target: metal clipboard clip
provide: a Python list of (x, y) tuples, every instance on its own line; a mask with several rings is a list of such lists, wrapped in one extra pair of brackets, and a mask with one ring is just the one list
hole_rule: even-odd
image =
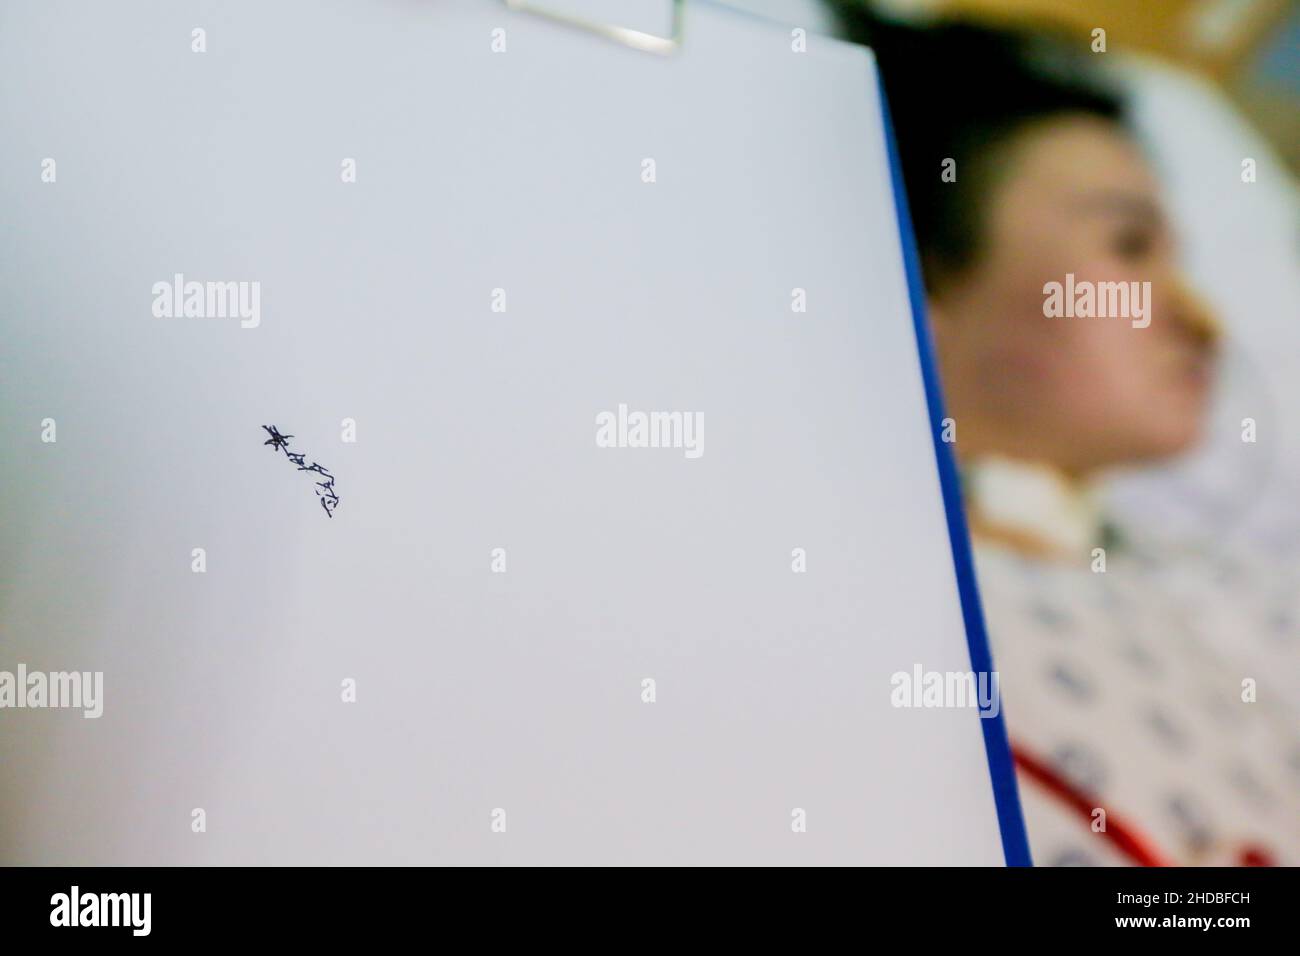
[(685, 0), (670, 0), (672, 9), (670, 36), (661, 36), (614, 24), (597, 22), (546, 8), (527, 0), (506, 0), (507, 7), (513, 10), (530, 13), (559, 23), (587, 31), (639, 50), (666, 56), (674, 53), (680, 46), (683, 38)]

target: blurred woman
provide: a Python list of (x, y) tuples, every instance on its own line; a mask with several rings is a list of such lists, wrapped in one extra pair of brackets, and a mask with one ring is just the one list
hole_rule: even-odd
[[(836, 4), (847, 36), (875, 48), (892, 112), (928, 296), (928, 312), (960, 466), (981, 589), (1035, 862), (1042, 864), (1300, 864), (1300, 735), (1289, 711), (1270, 705), (1270, 677), (1230, 658), (1186, 599), (1186, 567), (1174, 581), (1164, 559), (1129, 545), (1098, 508), (1094, 482), (1111, 468), (1161, 461), (1188, 449), (1202, 436), (1213, 380), (1219, 329), (1178, 271), (1175, 240), (1162, 207), (1158, 180), (1124, 122), (1122, 101), (1090, 81), (1087, 65), (1054, 42), (955, 25), (926, 30), (881, 23), (853, 2)], [(1198, 608), (1217, 605), (1221, 619), (1248, 626), (1230, 591), (1216, 592), (1209, 571), (1190, 585), (1199, 592)]]

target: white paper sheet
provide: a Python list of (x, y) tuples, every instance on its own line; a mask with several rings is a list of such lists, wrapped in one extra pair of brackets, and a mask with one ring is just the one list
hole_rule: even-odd
[[(7, 242), (0, 260), (0, 521), (0, 669), (103, 671), (103, 717), (65, 710), (0, 710), (0, 857), (6, 863), (1001, 863), (1003, 858), (979, 717), (971, 710), (892, 707), (891, 674), (970, 669), (896, 227), (873, 69), (866, 50), (815, 36), (795, 55), (788, 29), (709, 4), (691, 4), (683, 51), (658, 58), (485, 2), (301, 1), (185, 7), (163, 2), (6, 4), (0, 38), (0, 194)], [(702, 414), (703, 450), (597, 447), (596, 415), (619, 407)], [(233, 317), (155, 317), (154, 285), (184, 279), (261, 283), (257, 327)], [(305, 474), (262, 439), (269, 423), (334, 475), (340, 505), (329, 518)], [(57, 181), (42, 182), (42, 159), (56, 159)], [(792, 312), (793, 289), (806, 289), (807, 312)], [(192, 52), (194, 27), (206, 29), (206, 53)], [(495, 28), (506, 30), (506, 53), (491, 52)]]

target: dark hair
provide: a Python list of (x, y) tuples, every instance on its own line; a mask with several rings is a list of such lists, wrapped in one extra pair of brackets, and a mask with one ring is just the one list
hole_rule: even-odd
[[(1056, 37), (1015, 33), (959, 23), (914, 28), (873, 16), (861, 0), (830, 0), (845, 38), (872, 47), (876, 55), (893, 122), (911, 212), (927, 285), (974, 262), (981, 244), (984, 206), (1004, 154), (999, 149), (1031, 123), (1065, 114), (1086, 114), (1119, 123), (1123, 116), (1122, 100), (1102, 87), (1083, 51)], [(943, 182), (940, 175), (946, 159), (956, 160), (956, 182)]]

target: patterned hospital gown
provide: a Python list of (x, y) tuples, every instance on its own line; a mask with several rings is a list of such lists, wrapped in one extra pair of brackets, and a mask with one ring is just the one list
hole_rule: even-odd
[[(1256, 569), (1218, 554), (1153, 554), (1126, 547), (1104, 529), (1090, 500), (1048, 471), (998, 460), (968, 469), (964, 477), (986, 619), (1002, 690), (1003, 710), (1014, 750), (1053, 771), (1055, 782), (1021, 769), (1018, 777), (1032, 852), (1037, 865), (1116, 865), (1136, 861), (1121, 849), (1114, 831), (1134, 832), (1165, 861), (1178, 865), (1300, 864), (1300, 725), (1295, 708), (1300, 680), (1294, 581), (1273, 584), (1277, 569)], [(1106, 832), (1069, 800), (1085, 796), (1106, 814)], [(1093, 548), (1105, 548), (1105, 570), (1101, 572)]]

